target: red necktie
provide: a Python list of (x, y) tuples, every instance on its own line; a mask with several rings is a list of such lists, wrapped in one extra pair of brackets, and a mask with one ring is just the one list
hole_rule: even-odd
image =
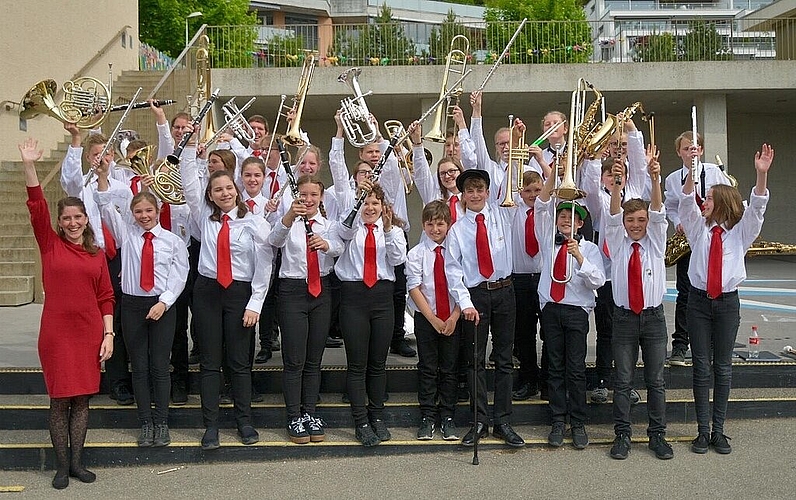
[[(307, 261), (307, 268), (308, 290), (313, 297), (318, 297), (320, 294), (322, 289), (321, 282), (319, 265), (318, 252), (310, 248), (309, 243), (309, 237), (307, 237), (307, 245), (306, 249)], [(315, 221), (310, 219), (309, 223), (311, 228)]]
[(448, 287), (444, 267), (444, 259), (442, 246), (435, 247), (434, 276), (435, 297), (436, 305), (436, 316), (445, 322), (450, 316), (450, 307)]
[[(567, 256), (567, 242), (561, 245), (554, 263), (553, 274), (554, 278), (560, 281), (566, 280)], [(555, 281), (551, 281), (550, 295), (555, 302), (559, 302), (565, 297), (566, 283), (559, 283)]]
[(490, 251), (488, 238), (484, 215), (479, 213), (475, 216), (477, 226), (476, 231), (476, 246), (479, 271), (482, 276), (487, 279), (494, 273), (494, 269)]
[(101, 227), (103, 234), (105, 245), (105, 251), (106, 257), (110, 260), (114, 259), (117, 253), (117, 251), (115, 239), (112, 234), (104, 223), (102, 223)]
[(535, 235), (533, 208), (527, 210), (527, 216), (525, 224), (525, 249), (527, 254), (532, 257), (536, 256), (539, 250), (538, 240)]
[(364, 250), (364, 266), (363, 281), (369, 288), (374, 286), (377, 281), (377, 269), (376, 244), (374, 232), (375, 224), (365, 224), (368, 232), (365, 239)]
[(253, 150), (252, 152), (252, 156), (259, 158), (262, 154), (262, 150)]
[(640, 245), (637, 241), (632, 243), (633, 250), (628, 263), (628, 295), (630, 308), (635, 314), (640, 314), (644, 307), (644, 299), (642, 279), (642, 269), (640, 251)]
[(270, 192), (271, 198), (273, 198), (279, 190), (280, 186), (280, 185), (276, 177), (276, 173), (277, 172), (273, 171), (268, 174), (271, 178), (271, 187)]
[(245, 202), (248, 207), (249, 211), (252, 213), (254, 213), (254, 208), (256, 205), (255, 201), (251, 198), (245, 201)]
[(233, 282), (230, 245), (230, 233), (229, 222), (230, 218), (226, 213), (222, 217), (222, 225), (217, 238), (217, 280), (222, 287), (227, 288)]
[(457, 218), (457, 206), (459, 199), (457, 195), (452, 195), (449, 200), (449, 205), (451, 216), (451, 224), (456, 222)]
[(148, 292), (154, 288), (154, 275), (154, 249), (152, 239), (154, 238), (154, 234), (148, 231), (143, 234), (145, 240), (143, 245), (141, 257), (140, 284), (141, 289)]
[(712, 228), (712, 234), (709, 255), (707, 278), (707, 293), (710, 298), (717, 298), (722, 292), (722, 272), (723, 250), (722, 236), (723, 228), (717, 225)]
[(139, 192), (139, 182), (141, 178), (140, 176), (136, 175), (130, 179), (130, 186), (132, 193), (135, 197)]
[(166, 203), (162, 203), (160, 212), (159, 217), (160, 226), (169, 231), (172, 229), (171, 218), (170, 204)]
[(607, 245), (607, 240), (605, 240), (603, 241), (602, 250), (603, 252), (606, 257), (610, 259), (610, 254), (609, 249)]

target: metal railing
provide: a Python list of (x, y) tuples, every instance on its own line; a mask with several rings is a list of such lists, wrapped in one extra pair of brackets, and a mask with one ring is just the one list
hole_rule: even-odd
[[(741, 60), (756, 59), (796, 59), (796, 31), (788, 28), (796, 19), (769, 20), (739, 19), (672, 18), (668, 19), (593, 21), (528, 21), (504, 62), (517, 64), (659, 61)], [(451, 38), (459, 33), (469, 37), (471, 63), (492, 64), (518, 26), (518, 22), (495, 22), (439, 24), (407, 22), (384, 23), (324, 25), (310, 24), (278, 26), (208, 26), (206, 32), (211, 42), (211, 59), (213, 68), (245, 68), (301, 66), (307, 50), (316, 53), (322, 66), (349, 65), (423, 65), (444, 64)], [(764, 24), (760, 31), (749, 31), (750, 27)]]

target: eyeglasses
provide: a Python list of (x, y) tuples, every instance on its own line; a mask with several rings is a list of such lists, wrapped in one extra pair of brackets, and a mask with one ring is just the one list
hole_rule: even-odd
[(509, 141), (504, 141), (502, 142), (496, 142), (495, 145), (497, 147), (505, 147), (509, 145)]
[(457, 169), (448, 169), (450, 170), (440, 171), (438, 172), (440, 177), (452, 177), (456, 176), (459, 172), (459, 170)]
[(621, 147), (626, 147), (628, 146), (628, 142), (622, 142), (621, 144), (615, 141), (609, 143), (610, 146), (616, 147), (621, 145)]

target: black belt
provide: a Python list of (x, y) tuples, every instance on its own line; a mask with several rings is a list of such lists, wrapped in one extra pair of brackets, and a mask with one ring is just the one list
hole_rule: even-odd
[(711, 300), (722, 298), (729, 298), (737, 295), (739, 291), (735, 290), (730, 292), (722, 292), (718, 297), (714, 297), (708, 294), (706, 290), (702, 290), (692, 286), (690, 292), (702, 297), (705, 297)]
[[(653, 313), (658, 310), (663, 308), (662, 304), (658, 306), (644, 308), (639, 314), (640, 315), (650, 314)], [(634, 312), (630, 309), (626, 308), (622, 306), (617, 306), (618, 309), (621, 309), (628, 312)]]
[(485, 289), (490, 291), (500, 289), (511, 285), (513, 281), (512, 282), (512, 278), (508, 277), (503, 279), (498, 280), (489, 282), (483, 282), (478, 284), (477, 287), (480, 288)]

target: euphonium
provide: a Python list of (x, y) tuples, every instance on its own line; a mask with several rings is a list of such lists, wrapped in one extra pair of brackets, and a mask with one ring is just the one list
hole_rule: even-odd
[(338, 77), (338, 82), (348, 84), (354, 94), (354, 97), (347, 97), (341, 100), (341, 113), (340, 117), (344, 131), (349, 142), (355, 147), (360, 148), (374, 141), (378, 135), (378, 130), (371, 120), (370, 112), (365, 101), (365, 96), (372, 94), (371, 90), (363, 95), (357, 80), (362, 71), (358, 66), (347, 70)]
[(448, 118), (452, 116), (452, 107), (458, 104), (460, 95), (463, 91), (462, 87), (447, 88), (449, 74), (463, 75), (466, 71), (467, 57), (469, 50), (470, 43), (468, 38), (463, 35), (456, 35), (451, 39), (449, 52), (446, 56), (446, 64), (440, 93), (440, 97), (446, 95), (448, 96), (448, 105), (437, 108), (434, 120), (429, 131), (423, 138), (433, 142), (444, 143), (446, 140), (446, 131), (448, 127)]
[(40, 81), (25, 94), (21, 102), (19, 115), (21, 120), (27, 120), (40, 114), (45, 113), (64, 123), (74, 124), (81, 129), (90, 129), (95, 128), (102, 124), (106, 118), (111, 98), (111, 93), (108, 87), (103, 82), (91, 77), (81, 77), (71, 81), (66, 81), (62, 87), (64, 94), (62, 101), (56, 105), (55, 96), (57, 89), (57, 84), (51, 79)]
[(672, 236), (667, 239), (665, 254), (665, 265), (668, 267), (674, 265), (679, 260), (690, 252), (690, 246), (684, 234), (683, 233), (675, 232)]
[(303, 111), (305, 101), (312, 78), (316, 59), (314, 53), (307, 53), (303, 65), (297, 91), (293, 99), (293, 103), (291, 108), (283, 113), (285, 117), (291, 112), (296, 113), (292, 120), (288, 122), (288, 128), (282, 139), (286, 144), (296, 147), (304, 145), (304, 141), (301, 136), (300, 127), (301, 118)]
[(505, 198), (500, 205), (502, 207), (514, 207), (513, 195), (523, 190), (523, 180), (524, 166), (529, 158), (528, 146), (525, 142), (525, 131), (523, 131), (516, 146), (514, 144), (514, 133), (515, 129), (514, 120), (514, 115), (509, 115), (509, 131), (510, 141), (506, 174)]

